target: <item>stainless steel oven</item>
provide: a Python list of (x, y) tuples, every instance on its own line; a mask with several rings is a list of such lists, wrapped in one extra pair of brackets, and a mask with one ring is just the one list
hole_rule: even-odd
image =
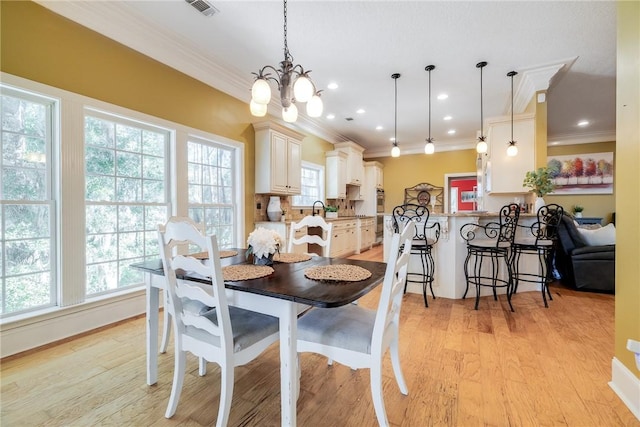
[(380, 214), (380, 213), (384, 213), (384, 203), (385, 199), (384, 194), (384, 190), (383, 190), (378, 189), (376, 193), (376, 212)]

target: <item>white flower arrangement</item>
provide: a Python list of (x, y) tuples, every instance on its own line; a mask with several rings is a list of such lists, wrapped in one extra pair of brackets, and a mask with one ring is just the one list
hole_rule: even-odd
[(248, 244), (248, 248), (247, 253), (253, 253), (254, 257), (261, 258), (278, 252), (283, 243), (283, 238), (274, 230), (270, 230), (262, 227), (258, 227), (249, 234), (247, 242)]

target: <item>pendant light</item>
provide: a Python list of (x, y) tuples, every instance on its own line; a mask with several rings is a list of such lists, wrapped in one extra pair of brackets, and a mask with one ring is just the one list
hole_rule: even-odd
[(514, 96), (513, 81), (513, 77), (518, 74), (516, 71), (511, 71), (506, 75), (511, 78), (511, 139), (508, 143), (507, 154), (510, 157), (515, 157), (518, 153), (518, 149), (516, 143), (513, 136), (514, 118), (514, 113), (513, 108), (514, 102), (513, 100)]
[(424, 147), (425, 154), (433, 154), (435, 151), (435, 147), (433, 141), (434, 140), (431, 136), (431, 71), (436, 67), (433, 65), (429, 65), (424, 68), (429, 73), (428, 82), (428, 107), (429, 105), (428, 112), (428, 137), (426, 140), (425, 149)]
[(483, 61), (476, 64), (476, 68), (480, 68), (480, 107), (481, 125), (481, 129), (480, 134), (478, 138), (478, 142), (476, 146), (477, 153), (486, 153), (488, 148), (486, 141), (486, 137), (484, 136), (483, 129), (483, 95), (482, 76), (482, 72), (483, 68), (487, 65), (487, 62)]
[(394, 132), (394, 139), (391, 154), (392, 157), (400, 157), (400, 150), (398, 145), (397, 136), (397, 79), (401, 76), (399, 73), (395, 73), (390, 76), (394, 79), (395, 89), (395, 101)]

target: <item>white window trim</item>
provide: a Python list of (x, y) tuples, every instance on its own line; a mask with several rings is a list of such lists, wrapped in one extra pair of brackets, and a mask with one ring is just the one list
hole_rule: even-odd
[[(325, 166), (323, 165), (310, 162), (306, 161), (301, 161), (301, 168), (315, 169), (320, 171), (320, 178), (319, 176), (320, 184), (320, 193), (319, 200), (325, 201), (325, 191), (325, 180), (326, 182), (325, 173)], [(292, 208), (309, 208), (313, 207), (309, 205), (294, 205), (292, 197)]]
[[(56, 230), (59, 260), (58, 275), (60, 294), (58, 299), (60, 307), (53, 308), (0, 320), (0, 358), (36, 347), (144, 313), (145, 309), (145, 293), (142, 287), (129, 288), (120, 293), (84, 299), (85, 230), (77, 224), (85, 224), (84, 194), (84, 113), (87, 108), (125, 117), (168, 129), (175, 133), (175, 143), (170, 143), (171, 173), (171, 214), (186, 216), (187, 208), (186, 191), (178, 188), (181, 184), (186, 186), (187, 178), (186, 145), (190, 135), (230, 146), (238, 150), (236, 169), (238, 207), (237, 242), (243, 241), (245, 216), (244, 145), (240, 142), (81, 95), (5, 73), (0, 71), (0, 79), (3, 84), (19, 91), (30, 91), (47, 98), (54, 98), (60, 102), (60, 127), (54, 126), (55, 137), (67, 143), (56, 145), (52, 158), (60, 165), (58, 174), (54, 179), (54, 189), (60, 196), (56, 212), (60, 223)], [(83, 260), (79, 269), (77, 262), (78, 258)], [(78, 209), (69, 209), (75, 205)]]

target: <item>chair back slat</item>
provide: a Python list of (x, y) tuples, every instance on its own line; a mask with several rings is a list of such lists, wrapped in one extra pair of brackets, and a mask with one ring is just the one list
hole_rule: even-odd
[(392, 238), (388, 261), (376, 316), (372, 340), (372, 352), (377, 351), (382, 352), (386, 348), (385, 343), (388, 338), (393, 335), (390, 328), (399, 326), (399, 315), (402, 303), (404, 291), (404, 287), (413, 238), (414, 231), (412, 225), (408, 224), (403, 227), (401, 234), (395, 232)]
[[(188, 218), (171, 217), (165, 226), (160, 226), (158, 232), (162, 261), (166, 279), (169, 308), (174, 315), (176, 330), (176, 339), (180, 339), (181, 334), (185, 333), (187, 327), (194, 327), (202, 330), (218, 338), (221, 345), (226, 348), (231, 348), (233, 341), (229, 311), (225, 292), (217, 240), (214, 235), (206, 236), (201, 233), (197, 224)], [(201, 260), (189, 255), (179, 255), (173, 254), (173, 248), (177, 245), (193, 245), (208, 253), (208, 260)], [(209, 278), (212, 282), (199, 285), (190, 284), (177, 279), (177, 270), (181, 273), (187, 272)], [(215, 307), (215, 319), (203, 316)]]
[[(309, 215), (304, 217), (298, 222), (292, 222), (290, 225), (290, 230), (287, 251), (290, 253), (294, 251), (294, 246), (313, 244), (320, 246), (322, 249), (322, 255), (327, 257), (330, 256), (333, 223), (327, 222), (320, 216), (313, 216)], [(309, 228), (320, 228), (321, 232), (325, 237), (324, 239), (321, 235), (309, 234)], [(299, 238), (295, 237), (297, 231), (306, 228), (307, 228), (307, 234)], [(308, 253), (311, 255), (318, 255), (313, 253)]]

